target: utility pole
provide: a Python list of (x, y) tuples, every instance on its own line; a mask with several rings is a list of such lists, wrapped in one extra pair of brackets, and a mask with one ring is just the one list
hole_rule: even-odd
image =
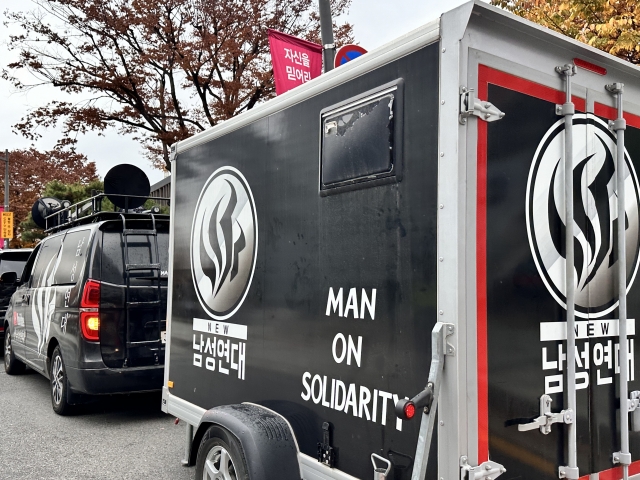
[(323, 46), (323, 54), (324, 72), (326, 73), (334, 68), (335, 52), (335, 48), (330, 0), (319, 0), (319, 6), (321, 30), (321, 39)]
[[(4, 160), (5, 164), (4, 192), (4, 211), (9, 213), (9, 156), (8, 151), (9, 150), (5, 149), (5, 156)], [(9, 249), (9, 239), (5, 237), (4, 242), (4, 249)]]

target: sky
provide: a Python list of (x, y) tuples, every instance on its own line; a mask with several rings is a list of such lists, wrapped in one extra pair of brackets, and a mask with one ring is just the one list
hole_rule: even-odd
[[(445, 11), (455, 8), (467, 0), (353, 0), (348, 14), (340, 18), (354, 25), (355, 39), (361, 46), (370, 51), (436, 18)], [(119, 135), (114, 129), (101, 136), (94, 133), (79, 136), (77, 149), (97, 164), (98, 173), (102, 178), (112, 166), (121, 163), (132, 163), (143, 169), (149, 177), (152, 184), (163, 179), (163, 172), (152, 168), (149, 162), (144, 156), (141, 146), (128, 136)], [(60, 93), (52, 87), (44, 86), (33, 89), (28, 92), (19, 92), (7, 81), (0, 79), (0, 151), (31, 147), (32, 142), (12, 132), (12, 126), (18, 122), (26, 112), (48, 103), (52, 99), (60, 97)], [(35, 147), (41, 150), (50, 149), (61, 135), (57, 130), (42, 131), (42, 138), (35, 142)], [(12, 59), (5, 45), (9, 31), (4, 25), (0, 25), (0, 68), (4, 68)], [(29, 1), (0, 0), (0, 11), (19, 9), (27, 10), (31, 7)]]

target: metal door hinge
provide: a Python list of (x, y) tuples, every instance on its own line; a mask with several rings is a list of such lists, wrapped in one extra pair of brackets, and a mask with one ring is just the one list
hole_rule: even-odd
[(505, 115), (505, 113), (501, 111), (490, 102), (477, 99), (475, 94), (474, 89), (468, 89), (463, 86), (460, 89), (460, 112), (459, 119), (460, 123), (465, 125), (468, 117), (475, 116), (487, 122), (492, 122), (502, 119)]
[(448, 324), (444, 324), (445, 328), (443, 342), (444, 340), (444, 354), (447, 356), (455, 356), (455, 352), (456, 352), (455, 348), (453, 344), (449, 343), (447, 339), (454, 334), (455, 330), (455, 325), (446, 323)]
[(633, 391), (630, 393), (629, 408), (629, 412), (631, 413), (630, 420), (630, 430), (634, 432), (640, 432), (640, 391)]
[(460, 460), (461, 473), (460, 480), (494, 480), (502, 474), (506, 472), (506, 470), (502, 465), (492, 461), (487, 461), (477, 466), (473, 467), (468, 463), (468, 459), (466, 456), (462, 456)]
[(546, 435), (550, 433), (552, 424), (557, 423), (571, 424), (574, 420), (574, 415), (572, 409), (562, 410), (561, 412), (555, 413), (551, 412), (551, 406), (552, 400), (550, 396), (545, 394), (540, 397), (540, 416), (535, 419), (532, 423), (518, 425), (518, 431), (530, 431), (539, 428), (541, 432)]
[(579, 478), (579, 469), (576, 467), (560, 466), (558, 469), (558, 474), (560, 479), (565, 478), (571, 480), (578, 480)]

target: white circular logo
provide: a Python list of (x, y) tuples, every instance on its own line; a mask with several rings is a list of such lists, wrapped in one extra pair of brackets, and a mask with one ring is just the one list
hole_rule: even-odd
[(241, 306), (246, 296), (253, 277), (257, 253), (257, 237), (258, 233), (255, 203), (249, 186), (243, 175), (234, 167), (222, 167), (214, 172), (206, 182), (198, 200), (192, 226), (191, 237), (191, 263), (192, 277), (199, 301), (206, 312), (215, 319), (224, 320), (232, 316)]
[[(573, 117), (573, 157), (575, 284), (575, 315), (584, 318), (600, 317), (614, 310), (618, 303), (618, 292), (615, 272), (618, 268), (617, 249), (618, 207), (616, 181), (616, 140), (606, 123), (592, 114), (580, 114)], [(556, 301), (566, 309), (565, 258), (565, 215), (563, 159), (564, 155), (564, 120), (559, 120), (547, 132), (539, 144), (530, 169), (526, 196), (527, 228), (531, 250), (538, 270), (547, 288)], [(632, 162), (625, 150), (625, 216), (627, 289), (631, 287), (638, 269), (639, 233), (639, 204), (638, 181)]]

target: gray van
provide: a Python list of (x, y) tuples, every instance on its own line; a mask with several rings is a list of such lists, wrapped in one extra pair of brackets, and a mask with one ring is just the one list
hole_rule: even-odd
[(5, 318), (4, 364), (7, 374), (19, 374), (28, 366), (50, 379), (52, 405), (55, 412), (62, 415), (70, 413), (74, 405), (86, 400), (85, 396), (158, 390), (162, 388), (165, 345), (164, 340), (166, 312), (169, 229), (169, 217), (165, 215), (107, 212), (101, 212), (73, 223), (71, 228), (58, 227), (35, 248), (25, 267)]

